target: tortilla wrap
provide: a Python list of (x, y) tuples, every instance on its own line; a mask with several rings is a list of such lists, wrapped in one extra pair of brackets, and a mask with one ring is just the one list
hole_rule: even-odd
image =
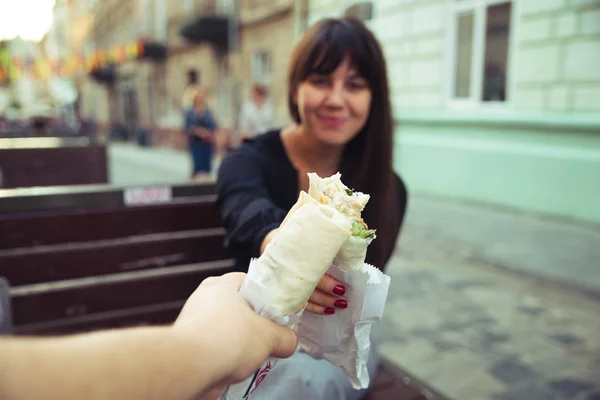
[(344, 243), (334, 259), (333, 263), (339, 268), (345, 271), (355, 271), (360, 270), (365, 261), (368, 247), (373, 239), (371, 238), (365, 239), (354, 236), (350, 236)]
[(317, 205), (320, 203), (317, 201), (304, 191), (301, 191), (299, 197), (297, 201), (292, 207), (289, 211), (284, 220), (280, 226), (280, 230), (282, 226), (283, 227), (290, 218), (299, 208), (305, 204), (310, 203)]
[(279, 307), (285, 312), (294, 313), (302, 308), (331, 264), (342, 245), (351, 234), (351, 223), (340, 213), (332, 207), (318, 204), (308, 200), (308, 195), (303, 200), (301, 195), (299, 202), (304, 202), (291, 213), (271, 242), (266, 247), (263, 254), (256, 260), (258, 276), (267, 287), (271, 288), (270, 299), (273, 305)]

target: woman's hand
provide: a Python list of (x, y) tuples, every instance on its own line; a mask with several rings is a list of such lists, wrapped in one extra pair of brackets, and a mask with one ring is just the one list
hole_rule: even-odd
[(308, 311), (317, 314), (334, 314), (336, 309), (345, 309), (348, 305), (347, 300), (342, 296), (346, 293), (346, 289), (342, 282), (340, 282), (328, 275), (324, 275), (321, 279), (316, 288), (309, 299), (306, 309)]

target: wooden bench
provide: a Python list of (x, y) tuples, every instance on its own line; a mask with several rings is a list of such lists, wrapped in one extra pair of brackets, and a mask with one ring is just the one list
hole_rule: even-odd
[[(206, 184), (159, 187), (156, 191), (99, 187), (27, 189), (0, 191), (0, 304), (4, 317), (0, 317), (0, 331), (18, 334), (62, 334), (142, 324), (161, 324), (173, 322), (186, 299), (203, 279), (231, 271), (233, 263), (222, 247), (223, 231), (215, 203), (214, 186)], [(413, 400), (442, 399), (384, 360), (365, 400)], [(127, 199), (134, 202), (144, 200), (144, 193), (155, 200), (155, 204), (127, 204)], [(164, 203), (157, 198), (171, 198)]]
[[(94, 329), (173, 321), (187, 298), (204, 278), (232, 271), (233, 262), (223, 248), (223, 234), (212, 185), (183, 185), (163, 188), (169, 191), (169, 201), (154, 204), (126, 205), (125, 198), (132, 193), (132, 189), (115, 189), (100, 187), (30, 189), (0, 192), (0, 273), (10, 286), (12, 332), (18, 334), (55, 334), (85, 331)], [(138, 191), (137, 201), (143, 200)]]
[(42, 186), (95, 184), (108, 183), (107, 153), (105, 145), (95, 143), (89, 138), (83, 137), (73, 138), (4, 138), (0, 139), (0, 188), (12, 188)]

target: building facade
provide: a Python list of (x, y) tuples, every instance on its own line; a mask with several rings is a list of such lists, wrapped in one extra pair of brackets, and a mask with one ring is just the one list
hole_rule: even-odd
[(69, 43), (61, 47), (61, 57), (74, 53), (87, 53), (112, 48), (138, 40), (164, 48), (164, 57), (146, 57), (142, 59), (129, 59), (102, 69), (101, 73), (91, 74), (85, 72), (72, 76), (80, 96), (78, 107), (81, 117), (94, 119), (102, 131), (107, 132), (116, 128), (131, 132), (142, 129), (152, 133), (154, 145), (185, 148), (187, 138), (182, 134), (183, 112), (183, 94), (192, 76), (208, 95), (208, 101), (226, 137), (236, 128), (241, 107), (247, 97), (251, 85), (255, 80), (268, 86), (275, 115), (274, 126), (280, 126), (289, 123), (286, 95), (286, 73), (293, 42), (298, 38), (306, 24), (308, 0), (301, 0), (60, 0), (57, 4), (54, 32), (61, 37), (65, 36)]
[(268, 86), (275, 116), (275, 122), (277, 126), (286, 125), (290, 120), (287, 105), (287, 90), (286, 75), (295, 37), (294, 25), (298, 12), (295, 0), (263, 0), (261, 1), (241, 1), (241, 6), (239, 19), (240, 25), (240, 42), (236, 75), (241, 84), (241, 91), (244, 97), (248, 96), (249, 89), (253, 81), (262, 83)]
[(322, 17), (340, 15), (361, 5), (369, 10), (365, 18), (382, 43), (387, 60), (396, 121), (395, 165), (406, 181), (412, 193), (423, 193), (485, 203), (595, 223), (600, 219), (600, 106), (600, 0), (381, 0), (366, 2), (336, 0), (322, 1), (311, 0), (308, 17), (312, 22)]

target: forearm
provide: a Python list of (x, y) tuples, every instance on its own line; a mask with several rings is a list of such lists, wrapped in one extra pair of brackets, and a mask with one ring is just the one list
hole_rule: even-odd
[(202, 339), (183, 335), (169, 327), (148, 327), (88, 334), (73, 337), (45, 339), (32, 338), (0, 339), (0, 398), (7, 400), (39, 398), (71, 398), (104, 399), (108, 398), (187, 399), (198, 394), (222, 378), (220, 368), (212, 362), (218, 358), (215, 350), (202, 343)]

